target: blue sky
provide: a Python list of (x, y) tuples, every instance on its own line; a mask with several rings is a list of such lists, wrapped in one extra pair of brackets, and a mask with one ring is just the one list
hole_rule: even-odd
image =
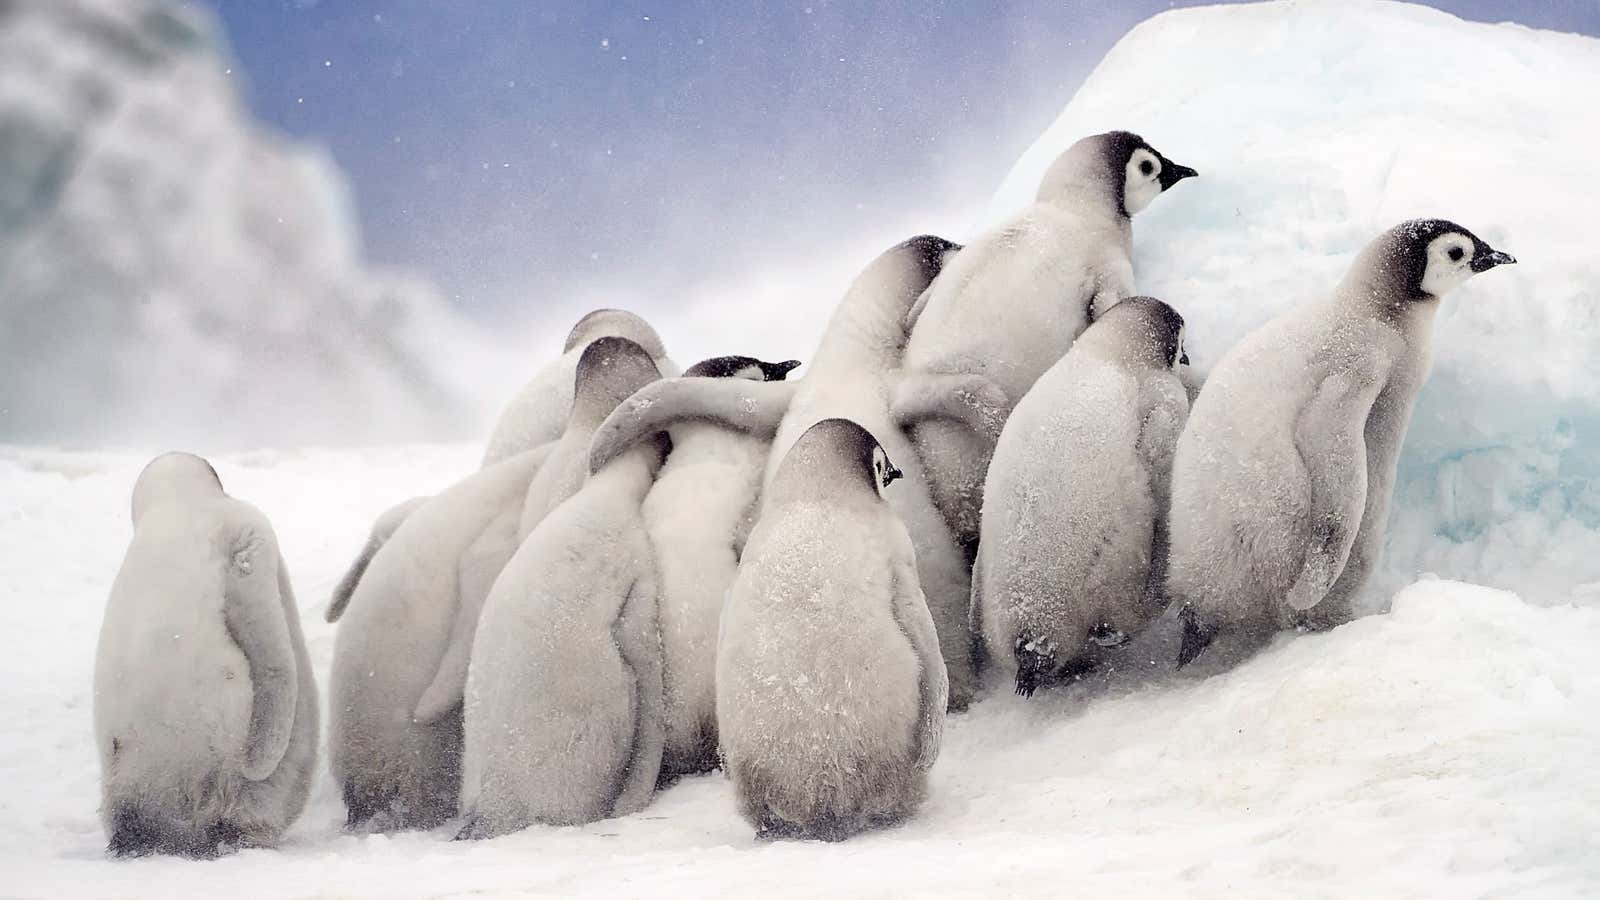
[[(462, 310), (483, 318), (526, 317), (578, 285), (609, 279), (638, 282), (667, 294), (715, 269), (814, 246), (830, 231), (859, 231), (873, 218), (928, 205), (930, 191), (952, 204), (980, 203), (1005, 173), (994, 161), (1014, 159), (1055, 116), (1103, 53), (1134, 23), (1177, 4), (1165, 0), (1024, 2), (1009, 5), (899, 0), (868, 4), (799, 0), (791, 3), (621, 2), (298, 0), (197, 0), (219, 13), (237, 61), (244, 94), (256, 115), (280, 130), (326, 146), (350, 178), (370, 257), (428, 275)], [(1600, 34), (1600, 0), (1444, 0), (1431, 4), (1469, 18)]]

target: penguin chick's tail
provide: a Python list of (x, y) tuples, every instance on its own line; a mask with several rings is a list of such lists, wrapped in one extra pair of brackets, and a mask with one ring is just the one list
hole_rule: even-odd
[(1179, 613), (1183, 626), (1182, 640), (1178, 656), (1177, 665), (1180, 669), (1187, 665), (1202, 653), (1215, 637), (1217, 628), (1203, 624), (1191, 606), (1185, 604)]

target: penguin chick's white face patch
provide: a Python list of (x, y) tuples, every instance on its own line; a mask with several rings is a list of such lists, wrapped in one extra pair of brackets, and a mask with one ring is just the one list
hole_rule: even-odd
[(757, 365), (747, 365), (737, 370), (732, 377), (738, 379), (754, 381), (765, 381), (766, 376), (762, 369)]
[(1475, 244), (1472, 238), (1459, 232), (1448, 232), (1433, 239), (1428, 245), (1424, 272), (1420, 286), (1422, 291), (1435, 297), (1441, 297), (1474, 275), (1471, 265), (1474, 257)]
[(1157, 196), (1163, 191), (1160, 176), (1162, 169), (1162, 162), (1156, 155), (1146, 148), (1141, 147), (1134, 150), (1128, 161), (1125, 174), (1124, 207), (1130, 216), (1142, 210)]

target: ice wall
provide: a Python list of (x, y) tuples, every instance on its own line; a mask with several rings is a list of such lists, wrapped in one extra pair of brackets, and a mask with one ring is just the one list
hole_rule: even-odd
[(425, 438), (452, 432), (460, 412), (451, 377), (437, 368), (460, 351), (461, 329), (429, 288), (415, 281), (365, 267), (345, 183), (325, 156), (260, 130), (242, 107), (214, 23), (194, 9), (161, 0), (0, 0), (0, 441), (288, 444), (366, 437)]
[(1573, 595), (1600, 598), (1600, 227), (1600, 180), (1592, 175), (1600, 142), (1600, 41), (1516, 26), (1469, 23), (1426, 7), (1369, 0), (1290, 1), (1169, 11), (1136, 27), (1108, 54), (1057, 120), (1023, 156), (1000, 189), (991, 214), (997, 218), (1029, 201), (1044, 167), (1081, 135), (1122, 127), (1140, 133), (1165, 154), (1202, 172), (1153, 204), (1134, 222), (1138, 289), (1173, 302), (1190, 320), (1191, 356), (1204, 370), (1243, 334), (1274, 314), (1331, 288), (1359, 248), (1380, 230), (1408, 217), (1437, 216), (1456, 220), (1521, 263), (1486, 275), (1446, 298), (1437, 322), (1434, 369), (1409, 432), (1387, 556), (1387, 586), (1424, 570), (1515, 589), (1534, 600), (1554, 602)]

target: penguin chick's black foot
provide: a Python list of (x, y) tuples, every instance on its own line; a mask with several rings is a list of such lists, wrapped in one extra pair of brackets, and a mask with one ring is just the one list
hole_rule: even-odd
[(1047, 680), (1055, 667), (1054, 647), (1048, 639), (1036, 639), (1028, 632), (1023, 632), (1015, 639), (1014, 650), (1017, 666), (1015, 693), (1023, 697), (1031, 697), (1040, 685)]
[(1201, 654), (1215, 637), (1216, 628), (1203, 624), (1191, 607), (1185, 605), (1179, 613), (1183, 624), (1183, 634), (1177, 662), (1178, 669), (1186, 666)]
[(483, 819), (477, 816), (470, 816), (452, 839), (454, 841), (472, 841), (488, 839), (496, 836), (494, 832), (486, 826)]

